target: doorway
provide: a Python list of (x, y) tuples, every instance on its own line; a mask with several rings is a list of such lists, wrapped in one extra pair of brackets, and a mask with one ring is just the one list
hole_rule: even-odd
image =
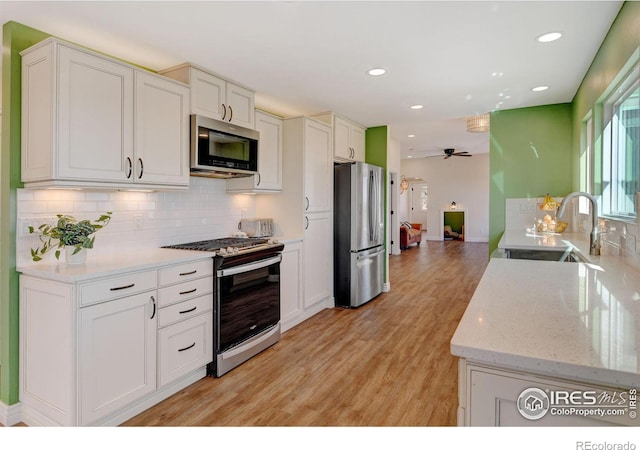
[(410, 220), (411, 223), (420, 223), (422, 226), (422, 230), (427, 230), (427, 221), (428, 199), (428, 189), (426, 183), (411, 183), (411, 197)]

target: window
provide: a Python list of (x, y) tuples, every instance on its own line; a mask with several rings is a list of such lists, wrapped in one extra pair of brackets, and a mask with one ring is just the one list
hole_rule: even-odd
[[(580, 173), (580, 190), (584, 192), (592, 193), (593, 187), (592, 181), (593, 173), (592, 169), (593, 151), (593, 120), (591, 110), (582, 123), (581, 132), (581, 136)], [(578, 210), (580, 214), (589, 214), (590, 202), (586, 197), (582, 196), (578, 198)]]
[(421, 208), (423, 211), (427, 211), (428, 207), (428, 203), (427, 186), (423, 185), (420, 189), (421, 204)]
[(636, 51), (630, 68), (622, 72), (621, 78), (611, 91), (607, 93), (603, 103), (602, 164), (602, 211), (604, 215), (623, 220), (632, 220), (637, 217), (636, 198), (639, 189), (640, 165), (640, 68)]

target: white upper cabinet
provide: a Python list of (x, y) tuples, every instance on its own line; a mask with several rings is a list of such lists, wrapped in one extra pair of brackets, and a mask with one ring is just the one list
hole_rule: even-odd
[(255, 114), (255, 128), (260, 134), (258, 152), (258, 174), (250, 177), (232, 178), (227, 180), (227, 192), (235, 192), (272, 193), (282, 191), (283, 151), (283, 124), (282, 119), (256, 109)]
[(134, 181), (143, 183), (189, 185), (189, 89), (170, 80), (137, 70), (136, 75), (135, 120), (136, 125), (135, 142)]
[(22, 52), (22, 180), (27, 187), (65, 186), (74, 187), (126, 188), (135, 183), (139, 187), (165, 189), (187, 189), (189, 182), (189, 89), (181, 84), (76, 46), (50, 38)]
[(191, 86), (191, 113), (202, 115), (214, 119), (232, 123), (247, 128), (254, 129), (255, 125), (254, 110), (255, 104), (253, 91), (187, 63), (164, 70), (159, 73), (178, 80)]
[(334, 160), (342, 162), (360, 161), (365, 162), (365, 136), (366, 128), (350, 120), (332, 113), (324, 113), (312, 116), (332, 126), (334, 138)]

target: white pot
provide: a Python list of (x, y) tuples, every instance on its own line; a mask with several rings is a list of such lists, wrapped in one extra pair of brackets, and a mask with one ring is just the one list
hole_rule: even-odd
[(66, 264), (82, 264), (86, 262), (87, 254), (87, 248), (81, 248), (80, 251), (74, 254), (75, 248), (74, 246), (65, 247), (65, 258)]

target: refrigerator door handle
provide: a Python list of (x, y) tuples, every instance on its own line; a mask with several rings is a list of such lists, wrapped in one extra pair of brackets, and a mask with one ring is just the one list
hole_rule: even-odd
[(385, 249), (383, 248), (374, 253), (368, 254), (363, 256), (359, 255), (357, 257), (358, 260), (363, 260), (372, 258), (377, 256), (385, 252)]

